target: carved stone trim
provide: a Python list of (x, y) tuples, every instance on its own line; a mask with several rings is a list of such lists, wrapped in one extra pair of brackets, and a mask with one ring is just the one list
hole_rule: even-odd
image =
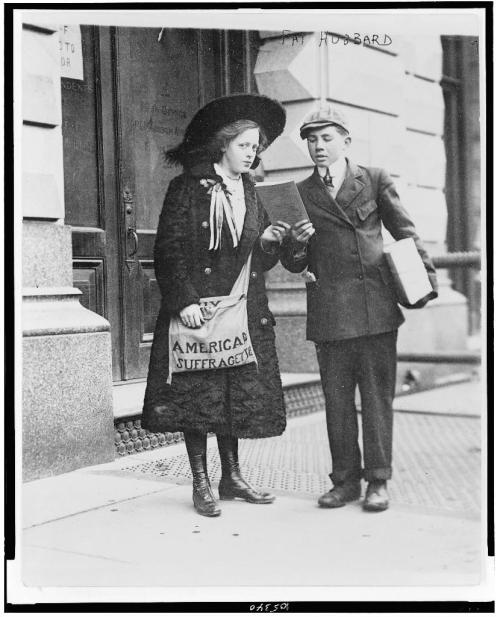
[(47, 288), (39, 289), (26, 287), (23, 291), (22, 316), (23, 336), (28, 337), (67, 334), (78, 334), (92, 332), (110, 331), (110, 325), (107, 320), (83, 307), (79, 302), (80, 290), (68, 287), (61, 288)]

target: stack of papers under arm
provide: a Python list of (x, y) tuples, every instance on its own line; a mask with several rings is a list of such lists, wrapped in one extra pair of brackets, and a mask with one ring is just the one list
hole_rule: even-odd
[(389, 266), (394, 278), (397, 287), (399, 299), (403, 303), (414, 304), (426, 296), (433, 291), (424, 265), (417, 249), (413, 238), (407, 238), (390, 244), (383, 248)]

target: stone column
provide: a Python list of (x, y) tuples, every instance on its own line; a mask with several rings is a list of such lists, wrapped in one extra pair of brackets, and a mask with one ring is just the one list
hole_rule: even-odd
[[(299, 137), (299, 128), (307, 114), (323, 100), (333, 103), (350, 118), (352, 129), (351, 158), (362, 165), (385, 167), (393, 177), (405, 206), (409, 211), (430, 254), (446, 253), (445, 155), (442, 136), (444, 103), (441, 87), (441, 45), (439, 35), (417, 39), (394, 39), (390, 46), (366, 46), (333, 34), (307, 33), (297, 36), (273, 32), (261, 32), (262, 41), (255, 69), (255, 76), (259, 92), (280, 100), (287, 109), (287, 122), (284, 133), (262, 156), (266, 180), (302, 180), (311, 173), (312, 168), (306, 145)], [(463, 296), (452, 290), (445, 270), (439, 270), (440, 297), (421, 311), (406, 311), (407, 322), (400, 330), (399, 351), (431, 351), (465, 349), (467, 320), (466, 303)], [(303, 372), (318, 370), (311, 345), (299, 346), (296, 341), (304, 341), (305, 289), (300, 278), (276, 267), (269, 275), (268, 284), (271, 306), (277, 317), (277, 333), (281, 364), (284, 371)], [(386, 232), (386, 240), (392, 240)]]
[(60, 473), (84, 466), (112, 460), (114, 456), (114, 442), (111, 379), (111, 354), (109, 324), (105, 319), (86, 309), (79, 302), (80, 291), (72, 286), (72, 268), (71, 229), (64, 224), (63, 160), (62, 153), (60, 66), (57, 28), (33, 23), (24, 23), (22, 33), (22, 194), (23, 233), (22, 324), (23, 405), (22, 409), (23, 479), (27, 481)]

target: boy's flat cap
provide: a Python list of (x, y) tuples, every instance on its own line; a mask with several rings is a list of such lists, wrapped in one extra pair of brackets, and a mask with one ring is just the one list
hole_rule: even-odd
[(331, 125), (340, 127), (349, 133), (349, 124), (345, 116), (331, 104), (322, 104), (319, 108), (308, 115), (300, 128), (300, 138), (305, 139), (309, 131)]

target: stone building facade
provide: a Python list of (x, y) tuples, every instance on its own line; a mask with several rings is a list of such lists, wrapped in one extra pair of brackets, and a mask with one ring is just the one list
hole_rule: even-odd
[[(284, 135), (265, 153), (259, 175), (268, 179), (302, 179), (310, 173), (310, 160), (297, 132), (304, 116), (321, 101), (332, 101), (348, 113), (353, 127), (352, 158), (363, 164), (387, 167), (431, 254), (444, 254), (447, 249), (447, 218), (451, 213), (444, 194), (447, 171), (444, 137), (443, 44), (438, 35), (423, 41), (395, 40), (388, 46), (356, 44), (334, 34), (292, 33), (82, 26), (75, 34), (77, 72), (61, 78), (61, 34), (60, 24), (24, 23), (22, 33), (22, 188), (23, 280), (22, 284), (23, 374), (22, 426), (23, 440), (23, 479), (30, 480), (114, 459), (117, 420), (138, 417), (159, 296), (153, 270), (152, 246), (163, 195), (175, 171), (164, 168), (162, 151), (177, 142), (194, 111), (210, 98), (232, 92), (257, 91), (283, 101), (288, 113)], [(453, 289), (446, 271), (440, 270), (441, 297), (422, 311), (408, 313), (400, 338), (400, 349), (414, 351), (457, 350), (466, 348), (467, 304), (465, 296)], [(304, 342), (305, 294), (302, 280), (278, 267), (269, 274), (268, 284), (271, 306), (277, 317), (277, 337), (282, 371), (289, 373), (316, 373), (317, 367), (312, 346)], [(156, 446), (169, 440), (164, 436), (152, 436)], [(140, 431), (140, 424), (131, 422), (127, 433)]]

